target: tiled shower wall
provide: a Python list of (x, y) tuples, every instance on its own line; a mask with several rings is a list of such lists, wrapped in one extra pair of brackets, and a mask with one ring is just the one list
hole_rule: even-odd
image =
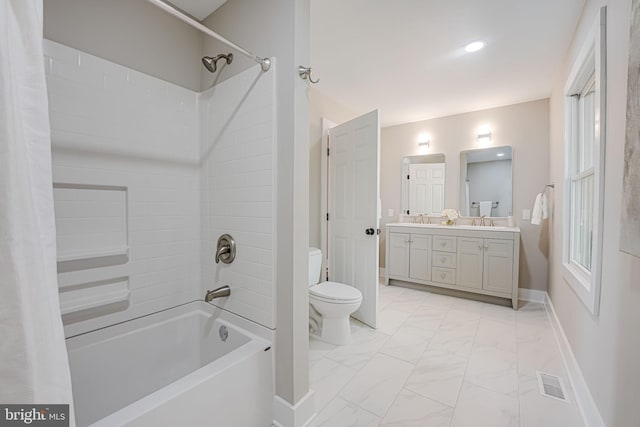
[[(274, 155), (275, 148), (274, 105), (275, 63), (269, 72), (262, 72), (259, 66), (253, 67), (201, 94), (199, 100), (201, 128), (202, 190), (202, 219), (203, 231), (202, 250), (203, 288), (209, 289), (228, 284), (233, 291), (229, 300), (214, 300), (215, 304), (271, 328), (275, 328), (275, 302), (274, 267), (275, 232), (274, 227), (275, 176)], [(231, 234), (237, 245), (237, 258), (232, 264), (215, 263), (214, 258), (218, 237), (224, 233)]]
[(44, 46), (53, 150), (53, 172), (58, 248), (58, 274), (65, 329), (69, 336), (193, 300), (199, 295), (200, 211), (199, 184), (197, 94), (177, 86), (53, 42), (45, 41)]
[[(66, 336), (73, 335), (204, 297), (205, 290), (226, 284), (233, 290), (230, 298), (214, 301), (217, 305), (269, 327), (275, 328), (273, 271), (274, 221), (274, 69), (264, 74), (256, 66), (200, 94), (47, 40), (44, 45), (52, 133), (54, 188), (58, 242), (58, 275)], [(214, 264), (213, 256), (218, 235), (229, 232), (239, 245), (237, 259), (232, 265)]]

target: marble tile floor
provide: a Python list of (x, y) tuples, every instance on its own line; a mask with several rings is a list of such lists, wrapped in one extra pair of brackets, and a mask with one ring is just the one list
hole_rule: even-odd
[(566, 388), (571, 387), (553, 331), (543, 304), (521, 302), (518, 312), (506, 307), (393, 286), (380, 285), (379, 312), (379, 328), (374, 330), (352, 318), (353, 343), (346, 346), (334, 346), (310, 337), (310, 386), (315, 392), (317, 415), (310, 427), (383, 426), (410, 427), (499, 427), (503, 426), (534, 427), (571, 427), (583, 425), (572, 391), (568, 388), (569, 401), (565, 402), (542, 396), (539, 392), (536, 370), (561, 376)]

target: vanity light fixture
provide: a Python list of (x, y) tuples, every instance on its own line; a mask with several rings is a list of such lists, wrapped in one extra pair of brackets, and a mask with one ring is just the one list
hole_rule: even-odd
[(425, 134), (421, 134), (418, 138), (418, 142), (419, 152), (420, 154), (424, 154), (428, 151), (430, 144), (430, 139), (429, 135)]
[(491, 130), (489, 126), (488, 125), (484, 125), (480, 127), (478, 131), (477, 140), (480, 145), (484, 146), (488, 145), (491, 141)]
[(484, 42), (480, 41), (475, 41), (465, 46), (465, 51), (469, 53), (475, 52), (480, 50), (485, 46)]

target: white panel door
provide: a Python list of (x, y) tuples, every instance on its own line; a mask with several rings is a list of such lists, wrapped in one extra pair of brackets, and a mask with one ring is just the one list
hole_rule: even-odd
[(328, 240), (329, 280), (354, 286), (362, 292), (363, 298), (361, 306), (352, 316), (374, 328), (376, 324), (378, 295), (379, 260), (378, 234), (379, 224), (378, 209), (379, 187), (379, 112), (376, 110), (331, 129), (329, 139), (329, 169), (328, 209), (329, 213), (328, 230)]
[(409, 164), (409, 210), (411, 214), (440, 214), (444, 208), (444, 164)]

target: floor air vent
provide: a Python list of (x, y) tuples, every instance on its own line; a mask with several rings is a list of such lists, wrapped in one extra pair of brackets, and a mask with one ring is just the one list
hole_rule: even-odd
[(537, 372), (538, 381), (539, 383), (540, 393), (545, 396), (548, 397), (563, 401), (568, 401), (564, 388), (563, 382), (561, 378), (557, 376), (541, 372)]

